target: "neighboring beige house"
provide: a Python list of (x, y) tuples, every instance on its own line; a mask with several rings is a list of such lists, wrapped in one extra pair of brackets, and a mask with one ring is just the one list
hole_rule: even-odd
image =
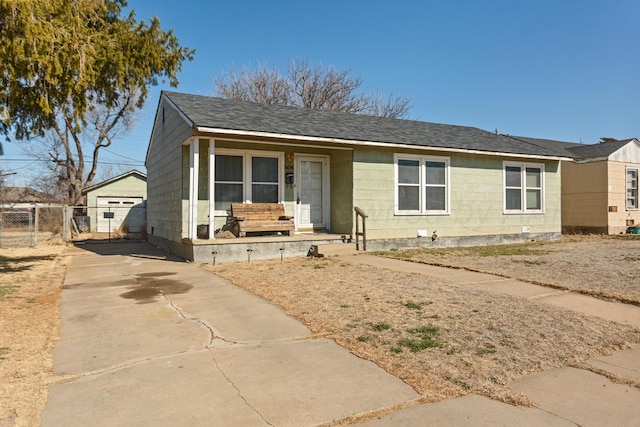
[[(163, 91), (160, 98), (146, 158), (148, 177), (147, 233), (149, 242), (165, 248), (182, 257), (199, 262), (210, 262), (212, 254), (220, 259), (251, 255), (264, 258), (305, 254), (312, 240), (335, 235), (356, 236), (355, 207), (366, 213), (367, 250), (404, 247), (468, 245), (559, 238), (561, 231), (560, 193), (560, 161), (570, 159), (554, 150), (475, 128), (261, 104)], [(214, 239), (214, 230), (225, 228), (229, 220), (229, 208), (234, 203), (281, 203), (295, 222), (296, 235), (290, 238), (273, 236), (263, 241), (273, 241), (273, 247), (258, 254), (257, 246), (238, 245), (255, 241), (241, 237), (231, 242)], [(295, 243), (308, 238), (304, 245)]]
[(555, 141), (515, 137), (542, 146), (561, 150), (560, 154), (571, 157), (572, 161), (562, 162), (562, 230), (567, 233), (587, 233), (618, 234), (627, 232), (628, 227), (640, 225), (639, 186), (640, 158), (640, 142), (634, 138), (616, 141), (609, 141), (591, 145), (568, 143)]
[(136, 170), (133, 170), (86, 188), (83, 192), (86, 196), (87, 214), (90, 218), (90, 232), (108, 232), (119, 231), (135, 233), (145, 232), (146, 222), (147, 178), (145, 174)]

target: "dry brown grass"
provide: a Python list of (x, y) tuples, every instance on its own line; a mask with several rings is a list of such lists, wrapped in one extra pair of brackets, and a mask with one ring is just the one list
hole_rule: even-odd
[[(512, 380), (550, 368), (565, 365), (579, 365), (588, 358), (610, 353), (640, 342), (640, 331), (635, 328), (528, 300), (505, 295), (490, 294), (478, 289), (416, 274), (404, 273), (366, 266), (356, 267), (337, 258), (319, 259), (300, 258), (284, 260), (226, 264), (206, 267), (236, 284), (279, 305), (308, 326), (314, 333), (326, 334), (359, 356), (372, 361), (413, 386), (423, 397), (423, 401), (437, 401), (442, 399), (476, 393), (507, 402), (526, 404), (526, 398), (512, 393), (505, 385)], [(596, 240), (585, 239), (570, 243), (571, 252), (561, 254), (566, 261), (541, 265), (529, 264), (532, 270), (546, 269), (546, 277), (561, 277), (560, 272), (568, 262), (580, 262)], [(433, 332), (434, 346), (413, 352), (410, 344), (417, 344), (427, 336), (415, 333), (419, 329)], [(523, 270), (522, 263), (509, 261), (506, 254), (478, 258), (498, 265), (511, 263), (519, 266), (515, 271)], [(459, 256), (455, 251), (447, 260), (464, 259), (465, 265), (472, 267), (467, 256)], [(612, 248), (607, 245), (615, 240), (604, 239), (602, 244), (608, 253)], [(540, 248), (563, 248), (557, 243), (548, 243)], [(607, 263), (599, 263), (598, 268), (606, 269)], [(607, 271), (599, 271), (600, 277), (607, 275)], [(438, 255), (439, 264), (446, 256)]]
[(531, 242), (523, 244), (485, 247), (481, 248), (461, 248), (418, 250), (406, 250), (386, 252), (385, 256), (430, 264), (460, 268), (495, 274), (582, 293), (602, 298), (640, 305), (640, 236), (632, 235), (622, 236), (565, 236), (560, 241), (544, 242)]
[(61, 255), (65, 246), (59, 245), (20, 249), (0, 249), (0, 396), (0, 425), (33, 426), (40, 424), (40, 414), (46, 403), (48, 383), (53, 376), (51, 350), (58, 337), (60, 322), (60, 286), (56, 286), (64, 273), (64, 259)]

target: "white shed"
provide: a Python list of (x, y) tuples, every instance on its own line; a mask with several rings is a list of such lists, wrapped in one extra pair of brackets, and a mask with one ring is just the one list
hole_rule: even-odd
[(91, 232), (105, 232), (120, 231), (136, 233), (143, 232), (146, 225), (146, 200), (147, 188), (146, 175), (136, 170), (133, 170), (89, 187), (83, 190), (87, 197), (87, 212), (91, 220)]

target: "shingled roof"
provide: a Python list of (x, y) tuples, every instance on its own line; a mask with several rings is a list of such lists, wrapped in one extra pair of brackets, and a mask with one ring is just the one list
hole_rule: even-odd
[(583, 145), (579, 145), (575, 147), (571, 147), (566, 150), (570, 152), (572, 157), (578, 160), (582, 159), (603, 157), (607, 157), (622, 148), (630, 142), (634, 140), (633, 138), (629, 139), (616, 141), (605, 142), (597, 144)]
[(534, 144), (522, 139), (516, 139), (472, 127), (387, 118), (322, 110), (315, 110), (297, 107), (270, 105), (205, 96), (163, 91), (162, 95), (189, 121), (191, 126), (202, 132), (228, 131), (314, 138), (320, 141), (324, 140), (345, 143), (372, 143), (421, 147), (448, 150), (531, 156), (556, 159), (567, 154), (557, 150)]
[(0, 201), (6, 203), (46, 203), (57, 202), (56, 198), (45, 193), (26, 187), (2, 187), (0, 190)]
[(516, 137), (512, 136), (512, 138), (528, 142), (556, 152), (558, 156), (570, 157), (577, 160), (600, 158), (606, 158), (620, 149), (636, 138), (615, 141), (611, 141), (595, 144), (582, 144), (551, 140), (525, 137)]

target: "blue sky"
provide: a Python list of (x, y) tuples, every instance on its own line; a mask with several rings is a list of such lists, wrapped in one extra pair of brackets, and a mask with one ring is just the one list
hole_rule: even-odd
[[(352, 74), (362, 78), (364, 89), (403, 96), (412, 99), (411, 119), (425, 121), (472, 126), (500, 133), (596, 144), (600, 137), (628, 138), (640, 136), (640, 33), (637, 26), (640, 21), (640, 2), (636, 0), (535, 0), (472, 0), (428, 1), (401, 0), (257, 1), (128, 0), (140, 20), (157, 15), (164, 30), (173, 29), (181, 44), (196, 49), (195, 60), (184, 64), (178, 89), (161, 86), (153, 89), (135, 130), (103, 154), (102, 161), (118, 163), (127, 162), (122, 156), (139, 160), (136, 167), (144, 171), (143, 162), (161, 88), (211, 96), (214, 90), (213, 77), (234, 66), (238, 68), (266, 64), (285, 70), (290, 59), (307, 57), (312, 64), (332, 65), (340, 69), (351, 68)], [(0, 166), (5, 170), (18, 170), (18, 180), (27, 175), (25, 162), (3, 160), (18, 157), (15, 143), (4, 143), (6, 156), (0, 158)]]

